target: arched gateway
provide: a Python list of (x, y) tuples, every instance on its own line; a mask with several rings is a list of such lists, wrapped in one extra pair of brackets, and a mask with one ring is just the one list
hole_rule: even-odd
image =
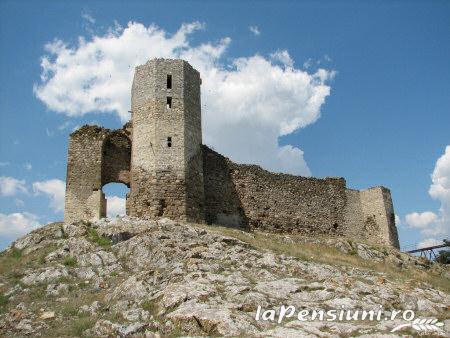
[(109, 183), (122, 183), (130, 187), (131, 148), (130, 131), (128, 124), (122, 129), (113, 131), (95, 126), (86, 125), (71, 134), (69, 145), (65, 205), (65, 220), (90, 219), (97, 219), (106, 216), (106, 202), (102, 187)]

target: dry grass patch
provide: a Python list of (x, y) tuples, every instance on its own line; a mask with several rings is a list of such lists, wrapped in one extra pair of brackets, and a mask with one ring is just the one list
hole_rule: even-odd
[[(402, 269), (390, 264), (386, 262), (378, 262), (363, 259), (354, 253), (345, 254), (334, 247), (312, 243), (304, 243), (300, 241), (287, 242), (283, 239), (284, 235), (273, 234), (258, 232), (246, 232), (239, 230), (216, 225), (212, 226), (201, 224), (195, 224), (195, 226), (220, 234), (233, 237), (249, 244), (257, 250), (269, 250), (275, 253), (295, 257), (307, 261), (343, 267), (354, 267), (384, 273), (391, 279), (400, 281), (412, 287), (418, 286), (422, 283), (426, 283), (449, 294), (450, 292), (450, 280), (431, 270), (422, 270), (414, 268)], [(379, 251), (384, 253), (387, 249), (367, 243)], [(300, 237), (295, 235), (290, 235), (291, 238)]]

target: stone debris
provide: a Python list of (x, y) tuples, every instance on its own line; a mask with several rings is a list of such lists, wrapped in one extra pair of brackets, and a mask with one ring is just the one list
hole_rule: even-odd
[(51, 311), (46, 311), (48, 312), (43, 312), (39, 318), (40, 319), (44, 320), (48, 319), (52, 319), (55, 318), (55, 312)]

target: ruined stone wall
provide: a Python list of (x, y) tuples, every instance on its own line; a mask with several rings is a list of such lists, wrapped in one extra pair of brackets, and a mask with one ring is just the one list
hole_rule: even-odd
[(345, 227), (344, 232), (346, 236), (353, 238), (361, 238), (366, 239), (366, 234), (361, 231), (363, 229), (364, 219), (361, 202), (360, 191), (352, 189), (346, 189), (346, 204), (344, 212), (345, 223), (344, 221)]
[(376, 187), (360, 191), (362, 211), (364, 219), (364, 232), (369, 240), (382, 244), (389, 244), (395, 247), (399, 248), (398, 236), (396, 227), (395, 226), (395, 215), (393, 210), (393, 206), (389, 189), (382, 187)]
[(82, 219), (98, 218), (104, 209), (105, 198), (101, 190), (102, 185), (101, 180), (101, 166), (103, 142), (108, 133), (106, 129), (94, 126), (84, 126), (70, 135), (67, 168), (66, 182), (65, 211), (64, 217), (66, 222), (70, 222)]
[(217, 224), (232, 227), (248, 229), (249, 225), (248, 220), (245, 215), (244, 210), (231, 175), (233, 168), (233, 163), (226, 158), (205, 146), (203, 146), (203, 165), (204, 183), (205, 205), (205, 219), (208, 224)]
[[(201, 221), (203, 209), (202, 159), (200, 149), (201, 144), (200, 103), (200, 75), (189, 64), (181, 60), (154, 59), (136, 68), (132, 89), (132, 123), (133, 127), (131, 188), (129, 206), (130, 214), (139, 217), (168, 217), (182, 220)], [(167, 75), (172, 75), (172, 87), (167, 89)], [(171, 101), (171, 107), (168, 107), (168, 97)]]
[(348, 237), (362, 239), (384, 245), (390, 245), (399, 249), (398, 233), (395, 223), (395, 216), (390, 191), (383, 187), (374, 187), (363, 190), (355, 190), (347, 189), (347, 201), (345, 211), (345, 219), (346, 229), (344, 233)]
[(211, 223), (225, 224), (231, 226), (234, 221), (240, 226), (247, 226), (252, 229), (275, 232), (287, 232), (309, 234), (329, 234), (336, 235), (343, 234), (344, 218), (343, 212), (346, 200), (345, 189), (345, 180), (341, 178), (331, 178), (321, 179), (301, 177), (292, 175), (271, 173), (255, 165), (238, 165), (205, 147), (204, 164), (206, 208), (207, 221)]
[(273, 232), (299, 233), (309, 235), (322, 235), (343, 236), (355, 239), (362, 239), (376, 243), (398, 247), (398, 238), (394, 220), (393, 208), (389, 190), (381, 186), (361, 191), (346, 188), (346, 181), (342, 178), (329, 178), (321, 179), (271, 173), (255, 165), (242, 165), (236, 164), (205, 146), (203, 152), (206, 219), (208, 223)]
[(64, 217), (66, 222), (71, 222), (82, 219), (86, 220), (97, 219), (106, 216), (106, 200), (102, 189), (103, 185), (113, 182), (123, 183), (129, 185), (130, 177), (131, 144), (128, 131), (124, 129), (113, 131), (95, 126), (84, 126), (70, 135), (66, 181), (65, 212)]

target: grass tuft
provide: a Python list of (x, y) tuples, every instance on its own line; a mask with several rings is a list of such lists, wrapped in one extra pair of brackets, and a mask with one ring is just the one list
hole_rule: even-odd
[(68, 256), (64, 258), (63, 263), (66, 266), (70, 267), (74, 267), (78, 265), (77, 259), (74, 257)]
[(102, 247), (107, 248), (111, 246), (112, 244), (111, 240), (100, 235), (98, 233), (95, 229), (91, 228), (89, 228), (88, 231), (89, 237), (91, 241), (101, 246)]
[(22, 257), (22, 250), (16, 249), (18, 248), (13, 247), (11, 250), (10, 255), (13, 258), (18, 259)]
[(95, 322), (92, 318), (80, 318), (72, 320), (70, 326), (71, 326), (70, 330), (73, 335), (74, 336), (79, 337), (83, 336), (84, 331), (88, 329), (92, 328)]
[(5, 311), (9, 300), (8, 301), (8, 297), (7, 297), (1, 293), (0, 294), (0, 314), (4, 312)]

